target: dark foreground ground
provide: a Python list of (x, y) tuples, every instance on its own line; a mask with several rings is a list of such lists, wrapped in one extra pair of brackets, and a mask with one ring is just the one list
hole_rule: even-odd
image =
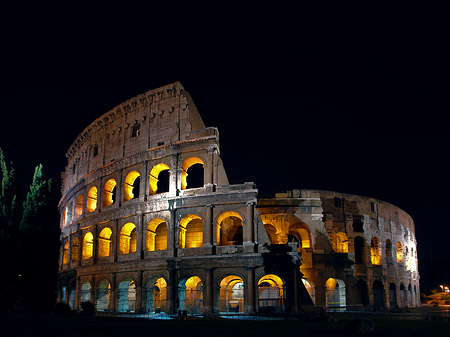
[[(0, 318), (0, 336), (18, 336), (22, 337), (31, 336), (35, 337), (44, 336), (73, 337), (128, 336), (144, 337), (165, 336), (199, 337), (206, 336), (248, 337), (257, 336), (279, 337), (288, 336), (356, 336), (357, 334), (348, 330), (349, 320), (342, 320), (331, 322), (316, 322), (297, 320), (263, 321), (215, 320), (209, 319), (180, 321), (176, 320), (164, 321), (124, 318), (102, 317), (74, 317), (40, 316), (2, 314)], [(450, 322), (436, 321), (386, 320), (380, 320), (374, 319), (375, 331), (367, 336), (393, 336), (397, 337), (408, 336), (428, 336), (432, 337), (445, 336), (450, 337)]]

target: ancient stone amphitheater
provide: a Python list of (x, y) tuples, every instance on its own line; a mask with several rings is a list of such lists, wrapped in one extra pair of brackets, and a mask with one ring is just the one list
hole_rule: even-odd
[(175, 314), (181, 310), (189, 314), (250, 313), (296, 313), (317, 308), (336, 310), (412, 307), (419, 305), (419, 280), (414, 222), (409, 215), (394, 205), (371, 198), (326, 191), (297, 189), (277, 194), (271, 199), (258, 198), (256, 186), (250, 182), (230, 186), (220, 157), (218, 129), (205, 126), (189, 94), (178, 82), (142, 94), (123, 103), (101, 116), (84, 129), (67, 151), (68, 164), (63, 174), (62, 195), (59, 205), (61, 216), (61, 247), (58, 298), (78, 310), (82, 302), (91, 301), (98, 311)]

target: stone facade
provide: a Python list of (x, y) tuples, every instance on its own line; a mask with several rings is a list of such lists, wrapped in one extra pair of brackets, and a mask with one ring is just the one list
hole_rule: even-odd
[(230, 185), (220, 155), (218, 129), (205, 126), (190, 96), (179, 83), (174, 83), (137, 96), (99, 117), (80, 134), (67, 152), (68, 164), (62, 176), (62, 198), (59, 204), (61, 216), (61, 249), (59, 283), (59, 299), (78, 309), (83, 301), (93, 301), (98, 311), (174, 313), (181, 309), (194, 314), (217, 314), (221, 312), (259, 313), (297, 312), (319, 306), (339, 311), (351, 307), (405, 307), (418, 305), (417, 251), (412, 219), (404, 212), (393, 205), (373, 199), (324, 191), (296, 190), (277, 195), (272, 199), (257, 199), (257, 190), (253, 183)]

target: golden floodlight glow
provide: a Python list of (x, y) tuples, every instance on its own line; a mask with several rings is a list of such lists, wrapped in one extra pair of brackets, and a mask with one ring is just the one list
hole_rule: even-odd
[(94, 186), (89, 189), (87, 200), (86, 207), (87, 214), (88, 213), (94, 212), (97, 207), (97, 188)]
[(371, 241), (371, 263), (374, 265), (380, 265), (382, 264), (381, 255), (380, 251), (381, 251), (379, 242), (378, 238), (374, 237), (373, 237)]
[(342, 232), (340, 232), (336, 234), (336, 252), (341, 253), (348, 253), (348, 238), (346, 234)]
[(92, 258), (93, 254), (93, 235), (91, 232), (87, 232), (84, 236), (83, 240), (82, 251), (82, 259), (85, 260)]
[(139, 172), (135, 171), (130, 171), (132, 172), (128, 173), (125, 179), (124, 186), (124, 197), (125, 201), (133, 200), (131, 199), (135, 198), (135, 196), (133, 192), (134, 186), (135, 188), (134, 184), (136, 180), (140, 176)]
[(157, 193), (158, 187), (159, 175), (162, 171), (169, 170), (169, 166), (163, 163), (162, 163), (155, 165), (152, 169), (150, 173), (149, 180), (149, 192), (152, 196), (153, 195)]
[(136, 245), (137, 237), (136, 226), (132, 223), (126, 223), (122, 228), (120, 232), (120, 254), (127, 254), (134, 253), (136, 250)]
[(167, 225), (164, 219), (157, 218), (150, 221), (147, 227), (146, 245), (147, 251), (151, 251), (166, 250), (167, 248)]
[(402, 263), (403, 261), (403, 247), (401, 243), (402, 242), (397, 242), (397, 249), (396, 253), (397, 259), (397, 263)]
[(106, 207), (114, 203), (115, 202), (114, 195), (114, 187), (115, 189), (117, 183), (116, 182), (114, 179), (110, 179), (105, 183), (103, 193), (103, 207)]
[(79, 218), (82, 214), (83, 208), (83, 196), (81, 193), (77, 198), (76, 202), (75, 213), (75, 218)]
[(111, 239), (112, 231), (109, 227), (105, 227), (100, 233), (99, 235), (98, 242), (98, 257), (108, 257), (111, 253), (111, 249), (112, 241)]
[(184, 190), (188, 188), (187, 184), (187, 180), (188, 170), (192, 165), (196, 164), (200, 164), (204, 165), (204, 163), (200, 158), (196, 157), (191, 157), (187, 159), (186, 159), (183, 164), (182, 166), (181, 175), (181, 189)]
[[(226, 245), (233, 244), (232, 239), (227, 237), (227, 233), (231, 231), (236, 232), (237, 227), (243, 227), (243, 220), (242, 216), (238, 213), (233, 211), (229, 211), (221, 213), (217, 220), (216, 232), (217, 238), (217, 242), (221, 245), (225, 246)], [(238, 243), (242, 245), (242, 242)]]
[(187, 215), (180, 220), (179, 231), (179, 244), (180, 248), (188, 248), (203, 247), (203, 221), (199, 216), (192, 214), (189, 215)]

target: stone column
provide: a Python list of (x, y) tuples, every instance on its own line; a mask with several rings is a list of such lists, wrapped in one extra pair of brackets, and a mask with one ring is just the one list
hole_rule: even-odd
[(214, 230), (213, 217), (213, 209), (214, 205), (208, 204), (206, 206), (206, 222), (204, 227), (203, 236), (203, 246), (206, 247), (212, 247), (213, 245), (213, 234)]
[(110, 297), (109, 310), (116, 312), (117, 311), (118, 291), (116, 281), (116, 273), (114, 273), (112, 274), (111, 283), (111, 292)]
[(138, 214), (137, 233), (136, 252), (138, 252), (138, 257), (139, 259), (143, 259), (145, 246), (143, 243), (144, 235), (143, 216), (142, 214)]
[(214, 308), (213, 299), (213, 270), (211, 269), (206, 269), (206, 278), (204, 288), (205, 289), (203, 311), (204, 314), (211, 314), (215, 311), (212, 309)]
[(254, 269), (252, 268), (248, 268), (247, 271), (247, 284), (245, 290), (246, 290), (244, 295), (246, 300), (244, 304), (244, 312), (247, 313), (255, 313), (255, 282)]
[(143, 272), (140, 270), (138, 273), (138, 278), (137, 278), (135, 287), (136, 291), (135, 314), (136, 313), (142, 313), (144, 312), (143, 308), (145, 308), (145, 304), (143, 304)]
[(254, 202), (247, 202), (246, 205), (246, 223), (244, 224), (243, 243), (245, 245), (251, 246), (254, 242)]

